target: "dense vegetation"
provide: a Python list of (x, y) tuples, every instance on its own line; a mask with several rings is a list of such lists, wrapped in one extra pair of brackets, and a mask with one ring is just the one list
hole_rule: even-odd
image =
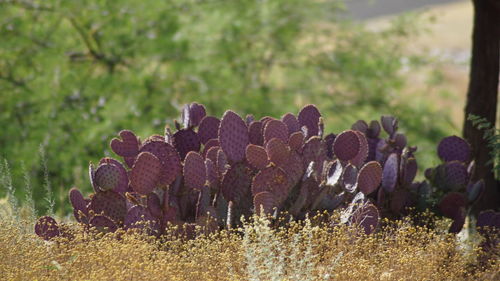
[(263, 218), (244, 225), (239, 231), (226, 231), (188, 241), (167, 235), (164, 240), (158, 240), (139, 234), (118, 232), (114, 234), (84, 233), (80, 227), (71, 225), (72, 238), (59, 238), (47, 244), (32, 234), (31, 228), (26, 232), (21, 225), (11, 220), (0, 220), (0, 272), (5, 280), (194, 280), (437, 280), (499, 280), (500, 265), (497, 258), (486, 262), (484, 255), (473, 241), (479, 241), (477, 237), (462, 243), (455, 235), (446, 234), (441, 226), (433, 230), (413, 226), (407, 221), (389, 224), (379, 233), (368, 236), (359, 236), (354, 229), (346, 227), (331, 228), (327, 225), (311, 221), (299, 224), (295, 223), (288, 228), (272, 229)]
[[(327, 132), (345, 130), (358, 119), (377, 119), (383, 113), (397, 114), (409, 138), (419, 144), (419, 160), (427, 167), (434, 161), (434, 146), (442, 136), (458, 133), (441, 113), (437, 119), (437, 107), (432, 100), (421, 100), (401, 94), (412, 83), (415, 69), (428, 61), (425, 57), (408, 52), (406, 46), (419, 32), (419, 17), (401, 17), (386, 29), (373, 31), (340, 18), (341, 3), (337, 1), (274, 0), (270, 1), (241, 0), (225, 2), (215, 0), (121, 1), (34, 1), (0, 0), (0, 128), (0, 156), (8, 160), (15, 188), (24, 186), (23, 178), (31, 178), (38, 209), (45, 210), (49, 206), (41, 200), (43, 185), (51, 187), (56, 197), (56, 208), (63, 214), (67, 191), (73, 184), (89, 192), (86, 169), (88, 162), (99, 159), (113, 135), (122, 129), (129, 128), (144, 137), (153, 133), (162, 133), (164, 124), (172, 122), (182, 104), (193, 101), (203, 102), (214, 115), (219, 115), (228, 107), (243, 115), (251, 111), (259, 118), (265, 115), (279, 116), (309, 103), (317, 103), (328, 121)], [(20, 198), (23, 189), (16, 188)], [(2, 184), (9, 182), (3, 177)]]

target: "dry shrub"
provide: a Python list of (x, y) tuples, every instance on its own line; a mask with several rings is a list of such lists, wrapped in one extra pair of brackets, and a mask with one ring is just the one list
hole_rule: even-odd
[(179, 238), (156, 239), (135, 233), (100, 234), (83, 232), (78, 225), (69, 225), (72, 238), (61, 238), (46, 243), (23, 229), (17, 223), (5, 220), (0, 222), (0, 275), (3, 280), (500, 280), (500, 263), (498, 259), (491, 260), (488, 264), (478, 265), (478, 248), (473, 245), (465, 245), (454, 236), (421, 227), (412, 226), (408, 221), (387, 224), (382, 231), (370, 236), (359, 235), (356, 229), (340, 226), (334, 228), (312, 222), (291, 223), (284, 227), (270, 227), (267, 220), (258, 218), (233, 232), (224, 231), (213, 235), (187, 241)]

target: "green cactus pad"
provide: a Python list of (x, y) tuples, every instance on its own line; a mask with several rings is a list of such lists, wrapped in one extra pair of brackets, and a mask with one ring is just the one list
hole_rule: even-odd
[(375, 161), (372, 161), (365, 164), (359, 171), (357, 178), (357, 183), (358, 189), (366, 195), (370, 194), (375, 191), (380, 184), (382, 179), (382, 168), (379, 163)]
[(249, 144), (246, 149), (246, 158), (249, 164), (253, 167), (260, 170), (266, 168), (269, 163), (269, 161), (267, 153), (265, 149), (261, 146), (253, 145), (254, 144)]
[(192, 151), (187, 154), (184, 163), (184, 167), (183, 172), (185, 185), (189, 188), (194, 189), (201, 189), (205, 185), (206, 181), (206, 169), (204, 160), (202, 156), (197, 152)]
[(219, 139), (221, 148), (224, 152), (227, 158), (230, 163), (240, 162), (240, 161), (244, 160), (246, 147), (249, 143), (249, 138), (248, 129), (245, 123), (235, 112), (227, 110), (221, 120), (219, 131)]
[(161, 167), (161, 162), (156, 156), (151, 153), (147, 152), (141, 152), (138, 157), (130, 173), (130, 184), (132, 189), (138, 193), (146, 195), (150, 193), (156, 186), (159, 180), (160, 171)]

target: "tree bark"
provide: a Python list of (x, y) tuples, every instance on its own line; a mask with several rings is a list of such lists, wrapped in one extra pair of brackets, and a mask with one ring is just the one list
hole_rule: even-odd
[(492, 165), (486, 165), (486, 163), (491, 157), (487, 143), (483, 138), (483, 132), (473, 127), (471, 122), (467, 120), (467, 115), (472, 114), (484, 117), (492, 124), (496, 125), (500, 55), (500, 1), (496, 0), (473, 0), (474, 12), (474, 23), (472, 39), (472, 54), (470, 70), (470, 77), (465, 110), (465, 118), (463, 130), (464, 137), (468, 140), (472, 147), (473, 151), (473, 157), (476, 162), (476, 168), (473, 177), (474, 180), (481, 179), (485, 179), (486, 189), (482, 197), (473, 209), (473, 213), (477, 214), (480, 210), (500, 208), (500, 186), (499, 182), (495, 180)]

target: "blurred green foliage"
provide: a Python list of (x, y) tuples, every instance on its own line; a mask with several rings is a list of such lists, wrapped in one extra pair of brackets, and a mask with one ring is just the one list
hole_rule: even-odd
[[(88, 162), (111, 154), (108, 144), (120, 129), (131, 129), (143, 137), (163, 131), (164, 126), (179, 116), (179, 109), (184, 103), (195, 101), (205, 104), (210, 114), (219, 116), (229, 107), (242, 114), (253, 113), (257, 118), (266, 115), (280, 116), (288, 111), (296, 112), (306, 103), (316, 103), (325, 117), (327, 130), (337, 132), (348, 128), (358, 119), (378, 119), (381, 114), (394, 114), (400, 118), (400, 128), (408, 135), (410, 144), (418, 144), (422, 151), (418, 155), (421, 164), (430, 164), (434, 158), (434, 146), (439, 138), (454, 131), (448, 119), (438, 116), (438, 109), (431, 101), (415, 99), (399, 94), (408, 84), (415, 69), (429, 62), (426, 57), (406, 52), (406, 47), (420, 31), (418, 16), (400, 17), (387, 28), (371, 32), (365, 25), (342, 19), (342, 3), (338, 1), (284, 0), (164, 0), (116, 0), (112, 1), (94, 0), (69, 1), (59, 0), (0, 0), (0, 156), (10, 160), (14, 186), (21, 187), (23, 182), (23, 165), (31, 176), (38, 209), (46, 210), (48, 204), (43, 199), (43, 186), (49, 184), (56, 195), (56, 208), (62, 213), (67, 191), (73, 184), (90, 191), (87, 174)], [(50, 183), (46, 182), (43, 166), (46, 161)], [(47, 158), (42, 161), (39, 151), (40, 145)], [(22, 188), (16, 188), (21, 197)]]

